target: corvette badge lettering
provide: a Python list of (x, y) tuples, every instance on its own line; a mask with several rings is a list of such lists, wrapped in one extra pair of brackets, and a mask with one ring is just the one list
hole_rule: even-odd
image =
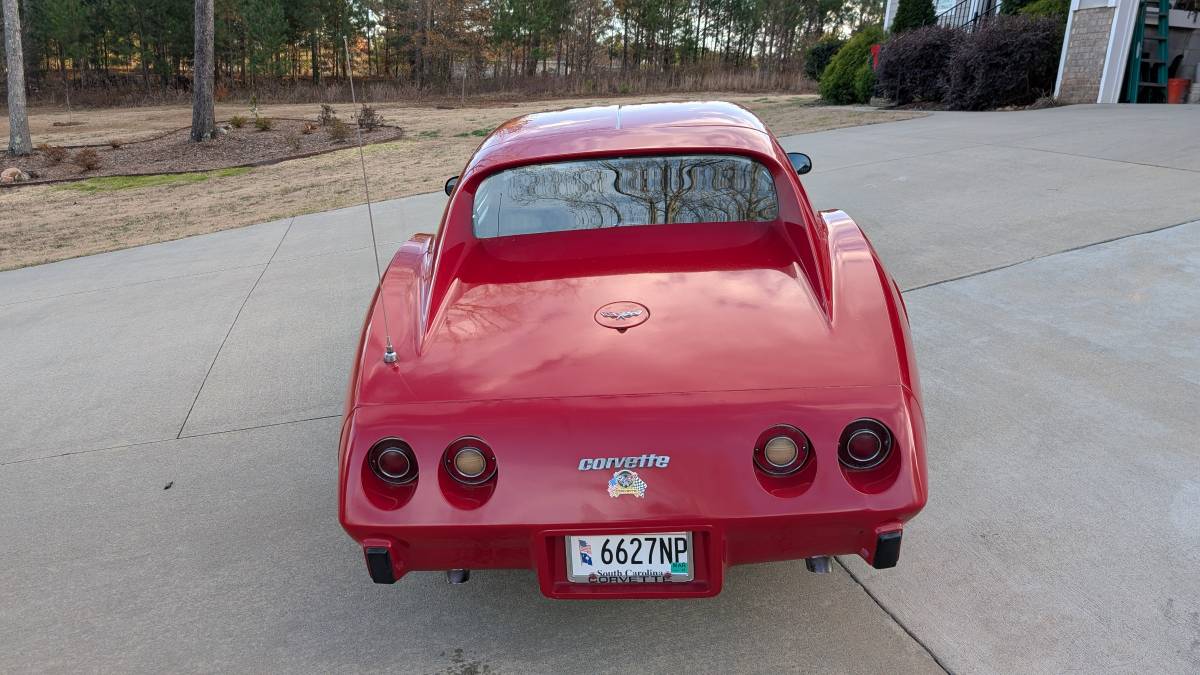
[(637, 473), (629, 470), (621, 470), (614, 473), (612, 478), (609, 480), (607, 489), (610, 497), (615, 498), (627, 494), (632, 495), (638, 498), (645, 498), (646, 483), (640, 479)]
[(647, 468), (668, 468), (670, 456), (651, 454), (644, 454), (639, 456), (588, 458), (581, 459), (578, 465), (578, 471)]

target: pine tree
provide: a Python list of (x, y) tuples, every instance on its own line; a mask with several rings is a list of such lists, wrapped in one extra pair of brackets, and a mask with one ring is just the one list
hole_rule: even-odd
[(211, 138), (214, 131), (214, 17), (212, 0), (196, 0), (194, 21), (193, 94), (193, 109), (191, 139), (197, 142)]
[(890, 30), (894, 35), (910, 30), (935, 23), (937, 19), (933, 0), (899, 0), (896, 13)]
[(32, 151), (26, 111), (25, 88), (20, 18), (17, 0), (4, 0), (3, 8), (6, 43), (8, 103), (10, 128), (9, 152), (14, 155), (27, 155)]

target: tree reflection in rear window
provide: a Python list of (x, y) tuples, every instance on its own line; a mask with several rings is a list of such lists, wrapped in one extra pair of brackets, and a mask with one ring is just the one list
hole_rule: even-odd
[(475, 235), (481, 238), (634, 225), (775, 220), (778, 212), (776, 190), (769, 170), (749, 158), (726, 155), (680, 155), (676, 156), (631, 157), (564, 162), (523, 166), (499, 172), (484, 179), (474, 195), (473, 224)]

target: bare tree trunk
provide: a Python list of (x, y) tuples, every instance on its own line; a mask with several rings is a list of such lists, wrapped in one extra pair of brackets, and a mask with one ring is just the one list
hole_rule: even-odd
[(311, 81), (313, 85), (319, 85), (320, 81), (320, 55), (319, 38), (315, 32), (310, 37), (310, 69)]
[(29, 155), (32, 149), (26, 109), (25, 85), (20, 22), (17, 0), (3, 0), (4, 25), (6, 42), (8, 106), (9, 114), (10, 136), (8, 150), (12, 155)]
[(197, 142), (212, 138), (215, 124), (214, 117), (214, 23), (213, 0), (195, 0), (194, 32), (193, 85), (193, 107), (191, 140)]
[(431, 42), (431, 35), (434, 11), (433, 6), (433, 0), (426, 0), (425, 3), (426, 14), (423, 35), (423, 46), (421, 52), (421, 75), (420, 86), (424, 86), (427, 80), (432, 73), (430, 66)]

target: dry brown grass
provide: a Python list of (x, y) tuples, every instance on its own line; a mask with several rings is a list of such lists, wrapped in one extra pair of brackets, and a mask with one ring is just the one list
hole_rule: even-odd
[[(17, 215), (0, 221), (0, 270), (173, 239), (361, 203), (363, 199), (356, 150), (352, 148), (243, 171), (222, 171), (176, 177), (150, 176), (141, 180), (95, 179), (91, 181), (0, 190), (0, 211)], [(446, 178), (459, 172), (485, 133), (509, 118), (535, 111), (612, 102), (614, 98), (545, 101), (462, 109), (405, 108), (393, 103), (375, 106), (387, 121), (403, 125), (407, 135), (401, 140), (367, 146), (366, 157), (373, 198), (381, 200), (440, 190)], [(127, 142), (189, 125), (190, 108), (174, 107), (92, 111), (73, 115), (82, 125), (55, 127), (52, 122), (66, 120), (66, 114), (34, 111), (30, 119), (35, 142), (62, 145), (101, 143), (118, 136)], [(813, 107), (813, 97), (709, 94), (696, 94), (686, 98), (731, 100), (757, 112), (778, 136), (919, 117), (925, 113)], [(263, 106), (261, 113), (282, 118), (316, 118), (317, 104)], [(619, 98), (624, 103), (682, 99), (678, 96)], [(245, 111), (231, 106), (217, 106), (220, 119)], [(334, 105), (340, 115), (348, 119), (353, 107), (348, 103)], [(0, 125), (0, 138), (7, 135), (6, 126)]]

